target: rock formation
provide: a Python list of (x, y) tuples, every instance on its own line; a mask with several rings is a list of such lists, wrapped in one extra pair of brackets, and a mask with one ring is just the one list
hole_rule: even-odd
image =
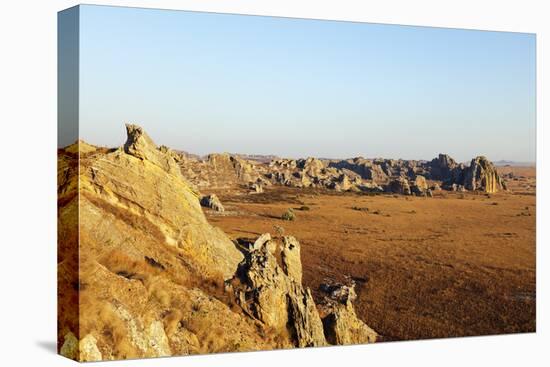
[(424, 177), (425, 176), (417, 175), (414, 180), (411, 186), (411, 193), (413, 193), (418, 196), (427, 196), (428, 194), (428, 186), (426, 180)]
[[(475, 174), (468, 166), (457, 162), (448, 155), (442, 154), (430, 161), (424, 161), (393, 159), (367, 159), (360, 157), (343, 160), (334, 160), (313, 158), (299, 159), (276, 158), (267, 163), (263, 161), (249, 161), (238, 155), (224, 154), (210, 154), (206, 160), (181, 159), (176, 157), (185, 177), (199, 188), (218, 189), (234, 189), (245, 188), (253, 193), (262, 193), (265, 186), (278, 185), (299, 188), (319, 188), (340, 191), (367, 192), (371, 193), (390, 192), (406, 195), (431, 196), (435, 190), (428, 194), (428, 184), (437, 184), (448, 190), (452, 190), (454, 183), (458, 189), (461, 184), (468, 190), (480, 190), (479, 187), (488, 187), (490, 191), (504, 189), (504, 182), (495, 170), (490, 168), (490, 162), (477, 159), (471, 160), (479, 172)], [(485, 172), (489, 172), (487, 179), (488, 185), (480, 183)], [(469, 183), (464, 182), (469, 171)]]
[(483, 156), (480, 156), (473, 159), (472, 160), (469, 167), (465, 170), (463, 187), (468, 190), (480, 190), (489, 193), (493, 193), (506, 188), (494, 165)]
[(302, 270), (300, 248), (300, 244), (294, 237), (290, 236), (283, 236), (283, 244), (281, 253), (282, 263), (282, 267), (285, 274), (300, 284), (302, 283)]
[(164, 152), (156, 146), (149, 136), (145, 133), (141, 127), (133, 124), (126, 124), (126, 129), (128, 138), (124, 146), (124, 151), (128, 154), (145, 161), (149, 162), (158, 166), (171, 174), (178, 175), (180, 171), (179, 168), (171, 155)]
[(430, 171), (430, 177), (435, 180), (445, 181), (452, 177), (454, 171), (459, 166), (453, 158), (446, 154), (439, 154), (437, 158), (435, 158), (429, 163)]
[(400, 177), (390, 181), (389, 185), (387, 186), (387, 190), (390, 192), (399, 194), (404, 195), (411, 195), (411, 191), (410, 186), (408, 180), (402, 177)]
[(324, 314), (323, 321), (324, 331), (328, 342), (335, 345), (358, 344), (364, 344), (376, 342), (379, 338), (379, 335), (358, 318), (352, 303), (357, 297), (355, 292), (354, 285), (348, 286), (340, 284), (334, 285), (323, 285), (320, 289), (326, 293), (324, 303), (320, 306)]
[(334, 167), (340, 169), (346, 169), (354, 172), (359, 175), (366, 180), (372, 180), (378, 182), (382, 182), (388, 180), (388, 175), (383, 170), (382, 166), (373, 161), (359, 157), (347, 160), (329, 162), (329, 166)]
[(302, 286), (301, 281), (302, 270), (299, 249), (299, 243), (293, 237), (284, 237), (283, 242), (283, 248), (280, 255), (282, 259), (283, 265), (279, 264), (275, 255), (278, 247), (266, 233), (255, 243), (251, 251), (246, 255), (244, 260), (240, 263), (234, 278), (229, 283), (235, 293), (238, 303), (247, 314), (273, 329), (282, 334), (288, 333), (295, 346), (302, 347), (322, 346), (326, 344), (322, 324), (310, 291)]
[(205, 207), (209, 208), (218, 212), (224, 212), (224, 208), (221, 202), (218, 197), (214, 194), (209, 194), (211, 195), (205, 195), (200, 198), (200, 204)]
[[(60, 251), (59, 268), (60, 308), (70, 312), (61, 312), (59, 336), (60, 352), (68, 357), (85, 360), (133, 358), (208, 352), (264, 349), (273, 344), (260, 335), (254, 323), (230, 309), (230, 300), (223, 290), (223, 281), (232, 277), (243, 256), (223, 232), (208, 223), (199, 203), (199, 195), (183, 177), (171, 154), (158, 148), (140, 127), (127, 125), (128, 140), (123, 148), (106, 151), (98, 149), (81, 156), (80, 163), (74, 161), (70, 152), (60, 152), (58, 178)], [(79, 272), (79, 279), (71, 278)]]

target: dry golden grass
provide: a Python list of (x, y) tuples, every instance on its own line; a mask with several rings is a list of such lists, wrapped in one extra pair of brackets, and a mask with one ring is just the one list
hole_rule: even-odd
[[(530, 192), (524, 194), (502, 193), (488, 195), (472, 193), (460, 194), (444, 192), (433, 198), (422, 198), (387, 195), (362, 195), (280, 188), (273, 188), (264, 194), (248, 196), (244, 201), (241, 196), (222, 196), (222, 201), (232, 215), (210, 216), (209, 220), (221, 228), (233, 238), (257, 236), (280, 225), (287, 234), (295, 235), (301, 243), (305, 285), (311, 287), (316, 297), (319, 284), (329, 279), (353, 278), (357, 281), (359, 297), (355, 305), (359, 316), (387, 340), (400, 340), (535, 331), (535, 196)], [(281, 220), (280, 215), (289, 205), (310, 207), (310, 211), (300, 211), (298, 220), (291, 222)]]

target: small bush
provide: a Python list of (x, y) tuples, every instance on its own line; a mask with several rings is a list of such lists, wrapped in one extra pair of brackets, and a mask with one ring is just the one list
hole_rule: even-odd
[(293, 209), (291, 208), (289, 208), (286, 212), (282, 214), (281, 219), (287, 221), (294, 221), (295, 219), (295, 214)]

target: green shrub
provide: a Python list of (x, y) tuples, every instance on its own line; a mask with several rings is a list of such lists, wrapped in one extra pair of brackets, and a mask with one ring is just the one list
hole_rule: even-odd
[(295, 214), (293, 209), (291, 208), (289, 208), (286, 212), (282, 214), (281, 219), (283, 220), (290, 221), (294, 221), (295, 219)]

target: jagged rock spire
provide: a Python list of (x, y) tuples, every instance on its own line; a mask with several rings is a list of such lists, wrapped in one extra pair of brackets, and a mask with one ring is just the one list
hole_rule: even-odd
[(172, 174), (181, 175), (180, 169), (169, 152), (160, 150), (154, 142), (143, 129), (142, 127), (134, 124), (126, 124), (127, 140), (124, 145), (124, 151), (128, 154), (140, 159), (154, 164)]

